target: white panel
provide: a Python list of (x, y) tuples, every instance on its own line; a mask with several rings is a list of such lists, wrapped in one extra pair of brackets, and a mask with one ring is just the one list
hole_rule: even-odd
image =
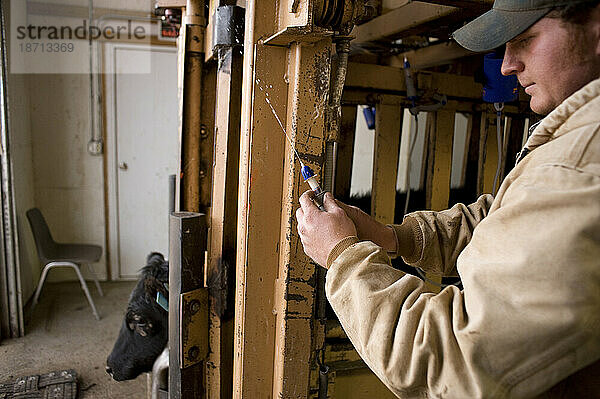
[[(109, 173), (114, 176), (112, 181), (111, 222), (117, 225), (110, 232), (117, 235), (116, 239), (111, 239), (111, 252), (118, 251), (111, 259), (113, 270), (118, 271), (118, 278), (131, 278), (136, 276), (140, 268), (145, 265), (145, 257), (152, 251), (162, 252), (166, 257), (168, 253), (168, 176), (177, 173), (179, 153), (178, 130), (177, 73), (177, 57), (175, 48), (157, 47), (141, 47), (117, 45), (107, 50), (112, 53), (113, 123), (106, 128), (113, 130), (114, 145), (108, 149), (112, 154), (108, 162)], [(151, 69), (149, 74), (114, 74), (114, 71), (131, 69), (151, 51)]]
[(415, 139), (414, 135), (416, 127), (418, 130), (416, 139), (410, 159), (410, 182), (411, 190), (419, 190), (422, 186), (421, 178), (423, 166), (425, 131), (427, 113), (423, 112), (418, 115), (418, 123), (408, 109), (404, 109), (403, 121), (400, 153), (398, 169), (398, 175), (396, 185), (396, 190), (402, 192), (406, 192), (406, 173), (407, 159), (409, 155), (410, 147)]
[(461, 113), (455, 113), (455, 122), (453, 142), (452, 167), (451, 174), (451, 188), (461, 188), (464, 184), (464, 180), (465, 170), (463, 170), (463, 165), (465, 165), (464, 159), (467, 154), (468, 148), (468, 143), (466, 143), (467, 133), (468, 117)]
[(374, 146), (374, 136), (375, 130), (369, 130), (366, 123), (363, 113), (363, 106), (357, 107), (356, 130), (353, 157), (351, 180), (351, 186), (350, 195), (357, 195), (370, 193), (372, 185)]

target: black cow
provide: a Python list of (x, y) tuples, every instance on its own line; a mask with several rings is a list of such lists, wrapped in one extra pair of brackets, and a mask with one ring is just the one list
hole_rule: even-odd
[(168, 263), (160, 253), (154, 252), (147, 256), (147, 264), (141, 271), (141, 276), (130, 297), (125, 317), (116, 342), (111, 353), (108, 357), (106, 371), (117, 381), (133, 379), (142, 373), (151, 371), (154, 362), (164, 349), (168, 341), (168, 313), (156, 301), (157, 290), (168, 299), (168, 292), (163, 283), (167, 283), (169, 274)]

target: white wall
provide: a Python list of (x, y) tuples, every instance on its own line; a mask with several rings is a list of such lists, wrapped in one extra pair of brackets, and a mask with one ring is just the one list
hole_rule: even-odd
[[(34, 171), (35, 203), (45, 216), (56, 241), (63, 242), (76, 242), (96, 244), (105, 248), (105, 217), (103, 160), (102, 156), (92, 156), (87, 153), (87, 146), (90, 136), (89, 109), (89, 76), (81, 74), (71, 75), (57, 75), (29, 75), (29, 84), (31, 109), (30, 113)], [(106, 257), (104, 252), (100, 262), (93, 266), (98, 277), (106, 279)], [(51, 281), (77, 278), (72, 271), (61, 272), (57, 271), (50, 274)]]
[[(90, 138), (89, 108), (89, 76), (85, 74), (35, 74), (25, 75), (9, 74), (9, 88), (11, 119), (11, 150), (13, 161), (14, 181), (19, 236), (21, 275), (24, 303), (32, 296), (40, 274), (41, 268), (25, 212), (34, 206), (40, 208), (47, 220), (55, 239), (61, 242), (83, 242), (101, 245), (104, 249), (102, 259), (92, 267), (99, 278), (105, 279), (107, 275), (106, 252), (106, 228), (103, 156), (91, 156), (87, 152), (87, 144)], [(150, 12), (153, 8), (153, 0), (94, 0), (94, 8)], [(49, 276), (49, 281), (74, 280), (77, 276), (70, 270), (55, 270)], [(81, 7), (88, 7), (88, 0), (46, 0), (42, 2)], [(88, 65), (87, 54), (82, 54), (79, 62), (83, 65)]]

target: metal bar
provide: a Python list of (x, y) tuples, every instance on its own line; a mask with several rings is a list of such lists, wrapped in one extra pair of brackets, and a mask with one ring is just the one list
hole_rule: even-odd
[(371, 212), (372, 216), (381, 223), (393, 223), (394, 219), (396, 190), (396, 183), (397, 179), (401, 129), (402, 127), (402, 108), (398, 105), (385, 105), (378, 103), (376, 106), (376, 116), (373, 175), (372, 185)]
[(427, 180), (427, 191), (430, 203), (429, 209), (436, 211), (446, 209), (448, 205), (450, 189), (450, 180), (452, 165), (452, 154), (455, 114), (445, 110), (440, 110), (435, 113), (435, 128), (429, 138), (429, 158), (430, 164), (428, 170), (429, 172)]
[(355, 36), (354, 43), (360, 43), (381, 40), (389, 37), (393, 37), (404, 31), (453, 13), (457, 8), (449, 6), (429, 4), (420, 2), (410, 2), (405, 5), (398, 8), (388, 13), (382, 15), (364, 24), (357, 26), (353, 32)]
[[(299, 195), (308, 188), (300, 178), (299, 165), (294, 158), (291, 148), (287, 145), (283, 174), (283, 190), (281, 201), (279, 252), (279, 271), (276, 286), (275, 306), (276, 312), (274, 376), (272, 397), (306, 397), (308, 393), (311, 360), (314, 346), (312, 324), (315, 290), (314, 283), (316, 266), (304, 255), (296, 227), (294, 214), (297, 207)], [(305, 163), (310, 164), (318, 174), (324, 157), (325, 129), (324, 111), (326, 106), (325, 100), (329, 90), (331, 39), (325, 39), (309, 47), (297, 42), (292, 44), (290, 48), (288, 107), (286, 128), (290, 133), (296, 148)], [(324, 327), (322, 333), (324, 339)]]
[(208, 213), (212, 200), (212, 177), (215, 170), (213, 166), (214, 138), (215, 124), (216, 94), (217, 62), (212, 62), (204, 65), (202, 73), (201, 110), (200, 141), (199, 149), (200, 153), (199, 178), (199, 191), (200, 211)]
[(233, 327), (231, 323), (224, 325), (223, 317), (232, 303), (227, 292), (233, 291), (233, 268), (235, 264), (237, 220), (237, 208), (240, 125), (242, 58), (239, 50), (231, 47), (218, 50), (218, 63), (216, 91), (217, 95), (215, 112), (216, 118), (214, 133), (215, 138), (214, 169), (212, 191), (211, 224), (209, 247), (209, 261), (207, 273), (210, 291), (210, 329), (209, 340), (211, 349), (207, 365), (207, 381), (209, 398), (227, 398), (232, 396), (233, 341), (226, 338), (233, 333), (228, 330)]
[(468, 146), (466, 151), (465, 161), (466, 163), (465, 168), (464, 187), (467, 191), (468, 197), (474, 200), (477, 196), (477, 179), (479, 156), (479, 147), (480, 129), (481, 117), (480, 113), (471, 113), (469, 116), (467, 128)]
[(485, 111), (481, 113), (479, 136), (479, 155), (478, 162), (477, 185), (477, 196), (478, 196), (484, 193), (484, 167), (486, 160), (487, 153), (486, 149), (487, 145), (487, 141), (489, 122), (488, 115)]
[[(183, 358), (187, 354), (182, 352), (182, 347), (185, 343), (182, 334), (187, 318), (185, 313), (186, 309), (182, 309), (182, 294), (204, 287), (204, 255), (206, 247), (206, 218), (204, 214), (188, 212), (172, 213), (170, 217), (169, 246), (169, 389), (170, 397), (180, 399), (205, 398), (204, 373), (204, 363), (200, 362), (185, 368)], [(206, 341), (208, 341), (208, 331), (198, 332), (206, 334)], [(204, 356), (199, 349), (196, 357)]]
[(504, 118), (504, 124), (502, 132), (502, 153), (501, 160), (500, 173), (498, 179), (496, 190), (497, 191), (499, 187), (505, 176), (505, 172), (507, 160), (508, 144), (510, 133), (511, 132), (512, 118), (508, 116)]
[[(387, 93), (394, 92), (406, 93), (406, 87), (403, 68), (398, 67), (377, 65), (353, 62), (349, 62), (346, 78), (346, 86), (345, 91), (349, 88), (358, 88), (369, 89), (375, 91), (382, 91)], [(475, 82), (472, 77), (452, 74), (424, 71), (415, 72), (415, 78), (417, 82), (417, 87), (421, 90), (435, 89), (436, 93), (448, 95), (448, 97), (467, 98), (481, 101), (481, 95), (482, 85)]]
[(504, 171), (504, 176), (506, 176), (515, 165), (516, 155), (522, 148), (522, 142), (524, 127), (525, 119), (522, 115), (520, 116), (513, 116), (510, 129), (510, 133), (507, 142), (508, 140), (507, 146), (508, 145), (506, 156), (506, 165)]
[(410, 60), (411, 68), (417, 70), (450, 63), (456, 59), (475, 54), (457, 44), (456, 42), (451, 41), (438, 44), (435, 44), (422, 48), (405, 52), (398, 55), (388, 57), (385, 62), (389, 66), (402, 68), (404, 64), (404, 56)]
[[(455, 115), (454, 111), (445, 110), (441, 110), (434, 113), (427, 114), (431, 121), (429, 125), (426, 187), (426, 205), (427, 209), (436, 210), (442, 210), (448, 207), (449, 200), (452, 162), (452, 153)], [(438, 284), (433, 284), (428, 281), (425, 282), (425, 290), (429, 292), (439, 292), (442, 276), (428, 273), (426, 275), (427, 279)]]
[(24, 329), (20, 273), (17, 224), (13, 182), (14, 181), (11, 160), (9, 102), (8, 98), (6, 25), (4, 3), (0, 5), (0, 28), (1, 32), (0, 47), (0, 161), (0, 170), (2, 198), (3, 250), (4, 281), (2, 282), (7, 291), (4, 300), (6, 308), (1, 308), (9, 315), (3, 317), (3, 328), (14, 338), (24, 335)]
[[(278, 254), (281, 215), (282, 153), (286, 140), (272, 112), (283, 117), (286, 113), (286, 88), (284, 78), (287, 74), (285, 63), (287, 52), (285, 48), (267, 47), (259, 43), (260, 39), (276, 32), (277, 8), (273, 1), (263, 1), (249, 0), (246, 4), (246, 18), (244, 42), (239, 179), (236, 278), (234, 370), (233, 398), (257, 398), (271, 395), (272, 390), (274, 349), (274, 332), (275, 320), (273, 299), (279, 259)], [(266, 92), (272, 100), (273, 112), (266, 101)]]
[(182, 157), (181, 162), (181, 176), (182, 210), (196, 212), (200, 210), (200, 183), (201, 161), (200, 157), (201, 123), (201, 109), (202, 71), (204, 59), (204, 38), (205, 22), (203, 6), (205, 1), (199, 0), (188, 0), (185, 14), (183, 18), (181, 47), (183, 66), (180, 70), (183, 74), (181, 86), (182, 87), (181, 132)]
[(483, 168), (483, 189), (482, 193), (493, 193), (493, 183), (495, 174), (497, 169), (498, 157), (498, 142), (496, 128), (496, 124), (497, 124), (495, 112), (490, 114), (490, 118), (488, 128), (485, 133), (487, 137), (484, 149), (485, 153)]

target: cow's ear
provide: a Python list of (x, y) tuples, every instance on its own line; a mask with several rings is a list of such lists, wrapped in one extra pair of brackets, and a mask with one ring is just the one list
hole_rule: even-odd
[(154, 277), (152, 276), (147, 276), (144, 281), (144, 291), (150, 298), (154, 299), (157, 291), (162, 293), (164, 297), (168, 297), (168, 293), (165, 288), (163, 283)]

